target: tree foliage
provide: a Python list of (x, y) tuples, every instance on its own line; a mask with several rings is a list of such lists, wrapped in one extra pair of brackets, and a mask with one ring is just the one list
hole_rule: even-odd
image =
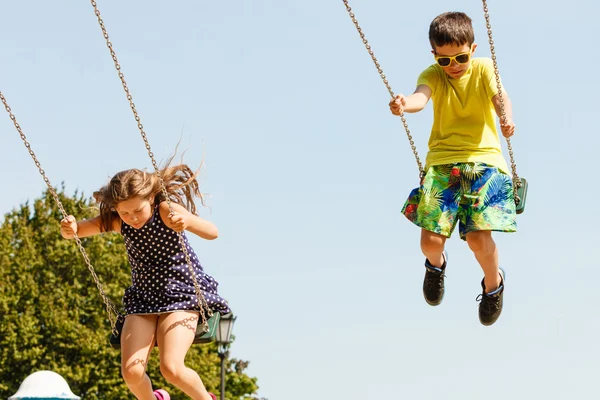
[[(59, 222), (62, 217), (50, 193), (46, 191), (39, 199), (22, 205), (6, 215), (0, 229), (0, 398), (7, 398), (16, 392), (21, 382), (30, 374), (39, 370), (52, 370), (65, 378), (74, 393), (85, 399), (128, 399), (133, 398), (122, 379), (120, 372), (120, 351), (109, 347), (110, 324), (104, 304), (94, 281), (75, 242), (62, 239), (59, 232)], [(130, 270), (122, 238), (116, 234), (104, 234), (81, 240), (107, 295), (119, 307), (124, 289), (130, 284)], [(220, 378), (220, 362), (215, 343), (208, 345), (193, 345), (187, 355), (186, 364), (198, 372), (209, 391), (219, 394)], [(244, 374), (248, 362), (229, 358), (226, 367), (226, 399), (251, 399), (258, 388), (257, 379)], [(58, 195), (67, 212), (81, 219), (97, 215), (90, 200), (77, 193), (72, 197), (66, 195), (63, 188)], [(154, 349), (148, 364), (148, 373), (155, 387), (166, 387), (174, 399), (182, 399), (186, 396), (167, 383), (160, 374), (157, 349)]]

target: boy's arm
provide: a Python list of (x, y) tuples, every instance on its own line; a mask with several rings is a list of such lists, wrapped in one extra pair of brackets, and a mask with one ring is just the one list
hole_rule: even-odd
[(508, 138), (514, 135), (515, 129), (515, 125), (513, 120), (512, 103), (506, 91), (502, 90), (502, 99), (504, 104), (504, 108), (506, 120), (502, 120), (502, 108), (500, 98), (501, 97), (497, 94), (493, 96), (492, 100), (496, 113), (500, 119), (500, 124), (502, 133), (504, 137)]
[(431, 97), (432, 91), (430, 87), (426, 85), (419, 85), (411, 96), (405, 96), (402, 94), (398, 94), (395, 98), (391, 100), (389, 104), (391, 111), (394, 115), (400, 115), (402, 112), (411, 113), (419, 112), (424, 108)]

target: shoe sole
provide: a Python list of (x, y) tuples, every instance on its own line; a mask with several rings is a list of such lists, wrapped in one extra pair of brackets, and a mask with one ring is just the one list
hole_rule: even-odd
[(443, 299), (444, 296), (443, 295), (439, 302), (435, 303), (434, 302), (430, 302), (429, 300), (425, 298), (427, 304), (431, 306), (438, 306), (442, 303)]

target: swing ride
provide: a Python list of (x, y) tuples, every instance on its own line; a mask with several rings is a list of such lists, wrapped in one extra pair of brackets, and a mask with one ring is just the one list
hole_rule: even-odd
[[(91, 0), (91, 4), (105, 40), (116, 70), (153, 167), (158, 178), (161, 189), (171, 213), (173, 213), (172, 204), (143, 126), (139, 115), (137, 111), (120, 65), (95, 0)], [(200, 315), (194, 343), (207, 343), (214, 340), (220, 316), (218, 312), (213, 312), (208, 305), (199, 285), (181, 231), (179, 239), (193, 282), (198, 302), (198, 307)], [(76, 233), (74, 238), (78, 248), (104, 302), (111, 326), (111, 335), (110, 342), (112, 347), (120, 348), (120, 335), (124, 320), (124, 315), (118, 311), (115, 305), (107, 296), (82, 243)], [(0, 92), (0, 100), (4, 106), (33, 161), (56, 203), (64, 219), (68, 216), (57, 194), (11, 109), (4, 95)], [(527, 180), (517, 174), (512, 145), (509, 138), (506, 138), (511, 163), (513, 186), (516, 190), (514, 197), (517, 215), (524, 211), (528, 185)], [(501, 109), (500, 117), (502, 124), (506, 122), (505, 105), (503, 101), (500, 77), (494, 45), (488, 8), (486, 0), (482, 0), (486, 25)], [(342, 0), (376, 68), (391, 97), (395, 99), (395, 95), (374, 53), (347, 0)], [(406, 119), (402, 112), (400, 117), (417, 164), (420, 179), (424, 178), (425, 172)]]
[[(516, 190), (514, 194), (514, 198), (516, 209), (516, 214), (524, 213), (528, 184), (526, 179), (518, 176), (512, 146), (509, 138), (506, 138), (511, 163), (513, 186)], [(506, 121), (506, 115), (503, 97), (500, 77), (492, 34), (489, 12), (486, 0), (482, 0), (490, 50), (493, 62), (494, 70), (501, 110), (501, 114), (500, 118), (503, 125)], [(395, 95), (388, 80), (381, 67), (372, 49), (349, 4), (348, 0), (342, 0), (350, 17), (356, 28), (380, 76), (392, 99), (394, 99)], [(418, 167), (420, 182), (425, 178), (425, 172), (406, 119), (402, 111), (400, 116)]]

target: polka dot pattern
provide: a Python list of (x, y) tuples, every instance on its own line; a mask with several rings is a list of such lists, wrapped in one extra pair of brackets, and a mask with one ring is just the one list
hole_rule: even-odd
[[(157, 205), (150, 220), (140, 229), (135, 229), (123, 222), (121, 230), (125, 243), (131, 268), (132, 284), (125, 291), (123, 302), (126, 314), (154, 314), (171, 312), (181, 310), (198, 310), (198, 303), (193, 281), (177, 233), (165, 225), (160, 216)], [(197, 281), (210, 308), (214, 311), (225, 313), (231, 312), (227, 302), (217, 294), (218, 284), (214, 278), (204, 272), (197, 256), (189, 244), (187, 237), (184, 232), (184, 241), (195, 271)]]

